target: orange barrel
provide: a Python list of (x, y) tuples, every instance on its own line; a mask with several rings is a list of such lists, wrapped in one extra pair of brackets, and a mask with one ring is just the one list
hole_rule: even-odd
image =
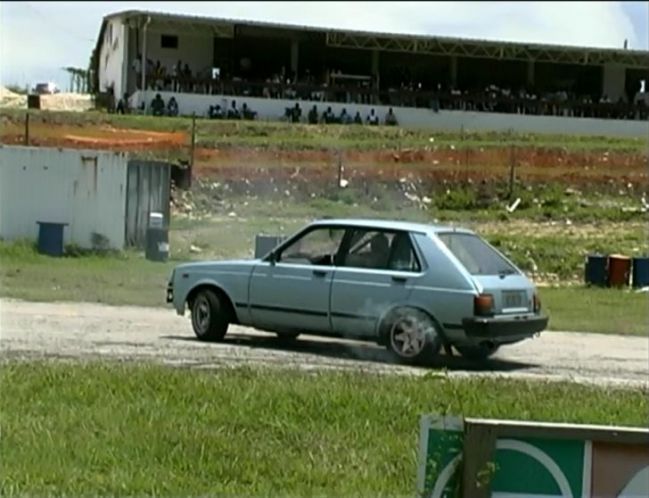
[(631, 258), (621, 255), (609, 255), (608, 272), (608, 283), (609, 287), (615, 287), (628, 286), (631, 266)]

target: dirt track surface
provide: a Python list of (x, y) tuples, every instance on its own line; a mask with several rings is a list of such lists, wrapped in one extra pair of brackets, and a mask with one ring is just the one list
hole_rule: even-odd
[(98, 359), (145, 361), (195, 368), (213, 368), (242, 365), (271, 365), (309, 369), (351, 369), (379, 373), (422, 375), (434, 371), (453, 377), (480, 375), (535, 379), (568, 380), (587, 383), (625, 385), (649, 389), (649, 342), (646, 337), (635, 337), (567, 332), (547, 332), (536, 338), (501, 349), (494, 359), (479, 367), (458, 358), (440, 357), (438, 364), (430, 368), (416, 368), (391, 364), (387, 352), (377, 346), (353, 341), (323, 339), (305, 335), (292, 344), (282, 344), (271, 334), (260, 333), (244, 327), (231, 327), (225, 342), (218, 344), (202, 343), (194, 339), (189, 320), (176, 315), (173, 310), (161, 308), (115, 307), (84, 303), (35, 303), (12, 300), (0, 300), (0, 360), (52, 358), (79, 360)]

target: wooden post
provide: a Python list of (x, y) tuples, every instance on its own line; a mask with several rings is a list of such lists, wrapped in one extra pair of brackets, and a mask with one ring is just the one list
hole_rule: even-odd
[(463, 455), (462, 486), (462, 498), (489, 498), (491, 494), (491, 483), (495, 469), (493, 461), (495, 457), (496, 437), (496, 428), (479, 424), (468, 423), (465, 428)]
[(512, 143), (510, 146), (510, 164), (509, 181), (509, 185), (508, 196), (510, 200), (513, 195), (514, 191), (515, 173), (515, 147)]
[(192, 179), (193, 173), (194, 162), (196, 134), (196, 116), (195, 111), (192, 115), (191, 141), (190, 157), (189, 164), (189, 187), (191, 188)]
[(461, 125), (461, 137), (460, 135), (461, 141), (461, 146), (464, 150), (464, 160), (465, 184), (468, 184), (469, 177), (468, 164), (468, 158), (469, 152), (468, 147), (464, 145), (465, 137), (464, 127), (465, 126)]
[(29, 111), (27, 111), (25, 117), (25, 121), (24, 142), (24, 146), (28, 146), (30, 141), (29, 132), (29, 124), (30, 116)]
[(340, 149), (339, 148), (337, 156), (338, 162), (338, 167), (337, 184), (338, 188), (342, 188), (341, 181), (342, 183), (342, 153)]

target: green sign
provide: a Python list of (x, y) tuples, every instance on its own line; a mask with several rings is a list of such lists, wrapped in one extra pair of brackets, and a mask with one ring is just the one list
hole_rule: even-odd
[[(485, 443), (482, 448), (488, 467), (483, 471), (473, 467), (474, 474), (468, 482), (477, 484), (478, 488), (487, 484), (492, 498), (610, 498), (637, 498), (649, 496), (649, 453), (647, 444), (649, 430), (630, 428), (613, 428), (589, 426), (589, 434), (595, 434), (597, 430), (614, 434), (631, 433), (624, 443), (591, 440), (580, 436), (584, 426), (570, 426), (566, 430), (566, 424), (527, 424), (524, 437), (506, 437), (507, 431), (493, 432), (484, 439), (466, 439), (469, 445)], [(465, 430), (463, 419), (458, 417), (440, 417), (431, 415), (422, 417), (421, 423), (418, 477), (418, 492), (422, 498), (444, 498), (459, 497), (464, 472), (470, 472), (463, 465)], [(489, 428), (490, 421), (466, 421), (476, 427)], [(499, 425), (516, 428), (518, 422), (496, 421)], [(476, 448), (476, 453), (469, 448), (469, 455), (479, 454), (480, 449)], [(484, 497), (488, 490), (482, 487)], [(521, 431), (513, 431), (520, 435)]]

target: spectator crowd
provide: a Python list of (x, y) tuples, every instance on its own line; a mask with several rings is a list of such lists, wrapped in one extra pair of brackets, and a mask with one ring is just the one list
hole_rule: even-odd
[[(223, 78), (218, 69), (210, 68), (193, 72), (187, 63), (179, 60), (168, 69), (159, 61), (147, 60), (145, 66), (147, 89), (160, 91), (291, 100), (426, 108), (434, 110), (456, 110), (518, 114), (646, 120), (649, 116), (646, 94), (639, 92), (629, 103), (623, 97), (614, 102), (606, 95), (596, 97), (564, 91), (545, 92), (524, 88), (514, 89), (489, 85), (482, 89), (462, 89), (451, 86), (444, 88), (440, 83), (433, 89), (424, 89), (421, 83), (407, 82), (395, 87), (378, 90), (378, 82), (374, 77), (342, 74), (340, 70), (327, 71), (324, 80), (319, 82), (308, 70), (299, 80), (295, 73), (288, 75), (283, 67), (277, 74), (258, 81), (249, 81), (241, 77)], [(239, 109), (235, 108), (221, 109), (218, 105), (210, 107), (208, 114), (211, 119), (255, 119), (256, 113), (244, 105)], [(318, 122), (329, 123), (353, 123), (364, 122), (362, 117), (344, 112), (336, 116), (328, 109), (318, 116)], [(163, 109), (161, 101), (155, 100), (155, 115), (175, 115), (179, 111), (169, 102)], [(140, 89), (143, 66), (141, 59), (137, 58), (133, 63), (136, 88)], [(307, 113), (308, 122), (316, 122), (313, 109)], [(286, 119), (295, 121), (294, 110), (287, 110)], [(386, 124), (393, 124), (394, 115), (385, 118)], [(364, 121), (369, 123), (370, 116), (366, 116)]]

